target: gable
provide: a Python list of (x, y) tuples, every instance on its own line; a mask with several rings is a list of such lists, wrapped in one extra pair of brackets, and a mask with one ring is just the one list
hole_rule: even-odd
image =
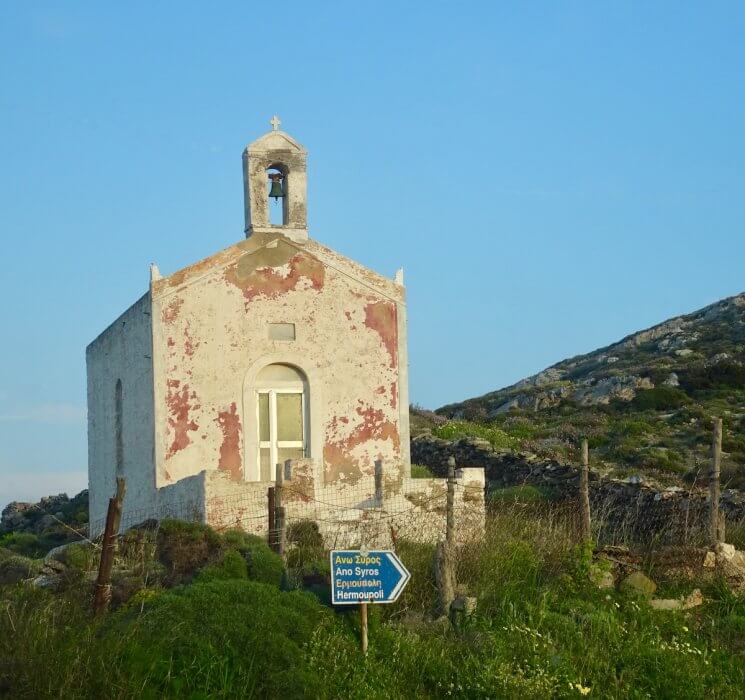
[[(152, 291), (154, 298), (166, 296), (175, 290), (198, 283), (201, 279), (223, 271), (227, 281), (241, 288), (245, 295), (263, 294), (271, 296), (280, 291), (287, 291), (299, 282), (300, 278), (309, 279), (312, 285), (318, 284), (325, 268), (330, 267), (359, 284), (396, 302), (404, 300), (404, 287), (309, 239), (299, 244), (282, 235), (256, 232), (249, 238), (181, 270), (153, 282)], [(286, 269), (286, 274), (276, 273), (276, 268)]]

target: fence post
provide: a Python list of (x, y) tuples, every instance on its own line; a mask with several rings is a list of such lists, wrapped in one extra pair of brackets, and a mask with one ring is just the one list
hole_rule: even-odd
[(580, 470), (579, 493), (581, 521), (581, 535), (583, 543), (591, 540), (591, 517), (589, 493), (589, 449), (587, 439), (583, 439), (581, 443), (581, 465)]
[(111, 596), (110, 582), (113, 565), (118, 532), (121, 520), (123, 499), (126, 491), (125, 481), (124, 477), (117, 477), (117, 488), (115, 496), (110, 498), (108, 507), (98, 574), (94, 590), (93, 607), (93, 616), (99, 616), (105, 612), (108, 607)]
[(378, 506), (382, 505), (383, 499), (383, 463), (380, 459), (374, 461), (374, 472), (375, 494), (374, 498)]
[(276, 552), (276, 530), (275, 511), (276, 507), (275, 496), (275, 487), (269, 486), (267, 493), (268, 519), (268, 545), (272, 550)]
[(286, 522), (282, 494), (284, 478), (284, 467), (282, 463), (277, 463), (275, 477), (275, 510), (276, 552), (282, 557), (284, 557), (285, 545), (285, 534)]
[(359, 604), (360, 628), (360, 642), (362, 655), (367, 656), (368, 646), (368, 620), (367, 609), (368, 603), (364, 601)]
[(455, 536), (455, 519), (454, 506), (455, 484), (455, 458), (451, 456), (448, 459), (447, 494), (446, 529), (446, 542), (450, 545), (454, 544)]
[(453, 556), (453, 548), (447, 541), (440, 540), (437, 545), (434, 564), (435, 572), (435, 579), (438, 591), (438, 597), (439, 611), (441, 615), (449, 615), (450, 606), (455, 597), (455, 580)]
[(454, 505), (455, 483), (455, 459), (451, 456), (448, 460), (447, 493), (446, 508), (446, 528), (445, 539), (438, 542), (435, 554), (434, 569), (439, 601), (439, 610), (441, 615), (448, 615), (451, 604), (455, 596), (456, 580), (454, 556), (455, 558), (455, 522)]
[(720, 530), (719, 500), (720, 498), (720, 472), (722, 440), (722, 418), (715, 418), (713, 425), (713, 434), (711, 467), (709, 475), (710, 517), (709, 529), (710, 533), (710, 539), (713, 546), (723, 541), (723, 526)]

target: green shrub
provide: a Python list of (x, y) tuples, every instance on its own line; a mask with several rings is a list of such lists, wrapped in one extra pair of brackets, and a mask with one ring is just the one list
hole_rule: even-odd
[(248, 578), (257, 581), (277, 586), (281, 585), (284, 575), (284, 565), (281, 557), (271, 550), (264, 539), (238, 530), (230, 530), (223, 535), (223, 541), (227, 547), (231, 548), (241, 553), (246, 562)]
[(128, 687), (146, 687), (151, 697), (198, 697), (202, 698), (267, 697), (316, 697), (322, 678), (315, 674), (304, 664), (303, 646), (322, 622), (331, 618), (331, 614), (307, 594), (295, 592), (284, 593), (273, 587), (251, 581), (223, 580), (185, 586), (161, 594), (144, 604), (140, 610), (131, 606), (114, 615), (101, 632), (102, 651), (117, 671), (105, 681), (116, 688), (118, 672)]
[(57, 558), (68, 567), (82, 571), (88, 571), (92, 569), (97, 556), (95, 549), (91, 546), (77, 543), (69, 545), (59, 553)]
[(515, 449), (520, 442), (504, 430), (494, 425), (464, 421), (451, 421), (444, 425), (433, 428), (432, 434), (442, 439), (452, 440), (470, 437), (480, 438), (488, 441), (495, 449)]
[(681, 455), (672, 449), (664, 448), (653, 448), (646, 451), (639, 459), (640, 463), (649, 468), (676, 473), (684, 473), (686, 469), (685, 463)]
[(684, 391), (676, 387), (670, 386), (659, 386), (651, 389), (639, 391), (631, 403), (633, 407), (639, 410), (656, 410), (660, 411), (677, 409), (687, 404), (690, 400)]
[(166, 569), (166, 582), (171, 585), (192, 579), (200, 569), (221, 559), (223, 551), (223, 541), (216, 532), (205, 524), (176, 520), (165, 520), (160, 523), (156, 540), (156, 553), (158, 559)]
[(330, 602), (330, 564), (328, 554), (322, 536), (316, 523), (309, 520), (302, 520), (293, 523), (288, 529), (287, 534), (288, 550), (286, 556), (290, 584), (311, 591), (324, 603)]
[(323, 537), (320, 533), (317, 523), (311, 520), (300, 520), (292, 523), (287, 530), (287, 542), (298, 547), (324, 549)]
[(18, 532), (12, 532), (0, 537), (0, 546), (23, 556), (28, 557), (37, 558), (42, 556), (49, 550), (38, 536), (32, 533)]
[(628, 419), (619, 421), (614, 427), (613, 431), (619, 435), (626, 437), (644, 436), (645, 435), (654, 433), (654, 428), (649, 422), (642, 419), (637, 418), (635, 419)]
[(42, 565), (40, 561), (31, 559), (20, 555), (13, 555), (0, 561), (0, 584), (17, 583), (35, 576), (39, 574)]
[(697, 391), (717, 389), (745, 389), (745, 365), (731, 361), (724, 361), (712, 365), (706, 366), (701, 365), (692, 367), (681, 373), (680, 380), (681, 385), (688, 391)]
[(238, 551), (230, 550), (224, 553), (222, 561), (218, 564), (214, 564), (206, 567), (200, 571), (197, 577), (197, 581), (202, 582), (218, 580), (240, 579), (244, 579), (248, 578), (248, 569), (246, 560)]

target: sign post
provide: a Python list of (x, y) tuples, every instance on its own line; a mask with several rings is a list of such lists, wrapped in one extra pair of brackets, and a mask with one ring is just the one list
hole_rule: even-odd
[(330, 555), (332, 605), (351, 605), (358, 604), (360, 609), (361, 648), (364, 655), (367, 651), (367, 604), (391, 604), (396, 601), (410, 578), (410, 574), (398, 557), (394, 552), (386, 550), (365, 551), (361, 550), (331, 550)]

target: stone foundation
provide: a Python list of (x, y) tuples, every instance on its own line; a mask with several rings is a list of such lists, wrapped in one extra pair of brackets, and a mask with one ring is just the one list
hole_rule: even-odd
[[(314, 521), (328, 548), (393, 548), (398, 540), (434, 543), (445, 536), (447, 504), (447, 480), (443, 478), (401, 478), (399, 470), (377, 482), (373, 477), (364, 477), (352, 483), (321, 484), (314, 476), (319, 472), (313, 459), (295, 460), (286, 471), (281, 494), (288, 528), (300, 521)], [(126, 528), (150, 518), (174, 517), (204, 522), (218, 530), (237, 528), (265, 538), (269, 531), (268, 492), (275, 482), (247, 482), (234, 480), (219, 470), (205, 471), (158, 490), (156, 507), (151, 512), (127, 510), (125, 501), (122, 527)], [(456, 471), (454, 491), (455, 541), (461, 543), (483, 536), (485, 528), (485, 491), (484, 470), (480, 468), (463, 468)]]

